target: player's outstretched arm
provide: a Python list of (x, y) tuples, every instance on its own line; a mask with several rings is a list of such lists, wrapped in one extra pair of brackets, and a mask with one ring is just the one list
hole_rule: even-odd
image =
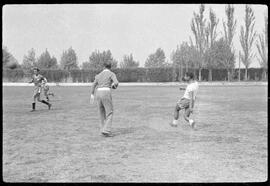
[(27, 83), (33, 83), (34, 79), (32, 79), (32, 80)]

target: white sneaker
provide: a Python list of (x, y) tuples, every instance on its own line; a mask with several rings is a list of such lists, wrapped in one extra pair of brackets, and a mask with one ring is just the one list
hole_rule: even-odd
[(178, 121), (176, 120), (172, 120), (174, 121), (170, 122), (170, 125), (173, 127), (177, 127), (178, 123)]
[(195, 124), (195, 121), (191, 119), (190, 118), (189, 123), (192, 128), (194, 128)]

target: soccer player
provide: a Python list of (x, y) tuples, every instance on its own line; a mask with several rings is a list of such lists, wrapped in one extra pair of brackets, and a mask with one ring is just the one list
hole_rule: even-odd
[[(112, 100), (111, 89), (116, 89), (118, 86), (118, 81), (115, 74), (110, 70), (111, 68), (111, 63), (104, 63), (104, 68), (102, 72), (95, 76), (95, 79), (92, 86), (91, 95), (91, 103), (95, 102), (93, 101), (96, 96), (96, 99), (99, 111), (101, 123), (100, 128), (101, 135), (105, 137), (111, 137), (113, 136), (111, 132), (112, 121), (113, 115), (113, 105)], [(95, 92), (95, 96), (94, 95)]]
[(188, 84), (186, 88), (180, 88), (180, 90), (185, 90), (185, 92), (183, 96), (177, 103), (175, 107), (174, 115), (174, 119), (171, 124), (171, 126), (175, 127), (178, 125), (179, 111), (183, 109), (185, 109), (184, 118), (190, 125), (193, 129), (195, 125), (195, 121), (191, 119), (189, 119), (190, 114), (193, 113), (194, 104), (196, 99), (197, 92), (199, 87), (198, 82), (194, 80), (194, 76), (193, 73), (189, 72), (186, 72), (185, 75), (184, 80), (187, 81)]
[(28, 83), (34, 83), (35, 87), (34, 90), (33, 99), (32, 108), (31, 112), (35, 111), (36, 100), (42, 103), (47, 105), (49, 110), (50, 110), (50, 109), (52, 105), (46, 101), (40, 99), (40, 95), (42, 87), (40, 86), (42, 86), (42, 82), (44, 79), (44, 77), (40, 74), (39, 73), (40, 70), (36, 67), (33, 69), (34, 73), (32, 77), (32, 80)]
[(42, 82), (42, 88), (44, 92), (44, 96), (46, 97), (48, 103), (50, 101), (49, 96), (51, 96), (49, 95), (54, 96), (54, 93), (50, 92), (49, 91), (49, 85), (47, 84), (47, 80), (44, 76)]

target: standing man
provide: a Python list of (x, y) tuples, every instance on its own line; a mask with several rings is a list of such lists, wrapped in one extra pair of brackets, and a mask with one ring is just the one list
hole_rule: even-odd
[(44, 77), (40, 74), (39, 73), (40, 70), (36, 67), (33, 68), (34, 73), (32, 77), (32, 80), (28, 83), (34, 83), (35, 88), (34, 89), (33, 99), (32, 108), (31, 112), (35, 111), (36, 101), (36, 100), (42, 103), (47, 105), (49, 110), (50, 110), (51, 106), (51, 104), (44, 100), (40, 100), (40, 95), (42, 87), (42, 82), (44, 79)]
[(113, 114), (113, 105), (112, 101), (111, 88), (116, 89), (119, 83), (117, 79), (115, 74), (111, 71), (111, 63), (104, 63), (104, 70), (97, 75), (96, 74), (95, 79), (92, 86), (91, 95), (91, 101), (93, 104), (95, 91), (96, 89), (96, 94), (95, 94), (97, 102), (100, 115), (101, 123), (100, 127), (101, 133), (103, 136), (108, 137), (112, 137), (111, 130)]
[(187, 81), (188, 84), (186, 89), (184, 88), (180, 88), (180, 90), (185, 90), (185, 92), (183, 96), (177, 103), (175, 107), (174, 115), (174, 119), (172, 123), (171, 124), (170, 122), (171, 126), (175, 127), (178, 125), (179, 111), (183, 109), (185, 109), (184, 118), (190, 125), (194, 129), (195, 121), (191, 119), (189, 119), (190, 114), (193, 113), (193, 110), (196, 98), (197, 92), (199, 87), (198, 82), (194, 80), (194, 76), (193, 73), (189, 72), (186, 72), (185, 75), (184, 80)]

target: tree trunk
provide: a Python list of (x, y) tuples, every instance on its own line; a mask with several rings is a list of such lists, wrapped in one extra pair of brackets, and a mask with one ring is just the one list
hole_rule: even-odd
[(267, 70), (263, 69), (263, 75), (262, 80), (267, 80), (267, 76), (266, 71)]
[(178, 79), (178, 81), (182, 81), (181, 76), (181, 66), (179, 66)]
[(241, 79), (241, 72), (239, 67), (238, 74), (238, 80), (240, 83)]
[(227, 81), (228, 81), (232, 80), (230, 78), (230, 71), (231, 70), (227, 69)]
[(173, 65), (172, 70), (172, 81), (175, 82), (175, 67)]
[(202, 78), (201, 75), (202, 68), (200, 68), (199, 71), (199, 80), (200, 82)]
[(181, 75), (180, 78), (182, 82), (183, 76), (183, 69), (181, 65)]
[(246, 66), (245, 71), (245, 81), (249, 80), (248, 79), (248, 68)]
[(194, 68), (193, 70), (194, 76), (194, 80), (196, 77), (196, 68)]
[(212, 81), (212, 69), (210, 67), (208, 77), (208, 81)]

